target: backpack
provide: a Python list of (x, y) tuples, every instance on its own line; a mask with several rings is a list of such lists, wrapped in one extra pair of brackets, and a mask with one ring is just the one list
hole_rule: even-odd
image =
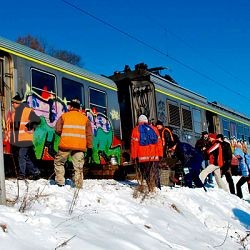
[(140, 124), (138, 127), (140, 136), (139, 140), (139, 144), (142, 146), (144, 146), (152, 144), (156, 144), (158, 141), (158, 137), (156, 133), (153, 128), (149, 125), (145, 123), (144, 124)]

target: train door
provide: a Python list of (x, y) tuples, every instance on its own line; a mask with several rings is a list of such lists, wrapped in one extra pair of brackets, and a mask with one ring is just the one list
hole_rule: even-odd
[(221, 133), (220, 119), (219, 119), (218, 115), (214, 115), (213, 118), (214, 121), (212, 122), (214, 122), (215, 132), (217, 134)]
[(220, 133), (221, 129), (220, 125), (220, 121), (218, 115), (210, 111), (206, 111), (206, 121), (208, 129), (208, 132), (211, 133), (216, 133), (216, 134)]
[(11, 107), (11, 101), (12, 93), (11, 88), (14, 77), (12, 69), (13, 69), (12, 60), (10, 56), (7, 53), (0, 51), (0, 99), (2, 103), (2, 111), (3, 111), (2, 115), (5, 116), (6, 116), (8, 111), (10, 111)]
[(12, 93), (11, 89), (13, 78), (14, 78), (12, 70), (13, 69), (12, 60), (9, 54), (5, 53), (7, 52), (0, 51), (0, 96), (2, 116), (1, 118), (4, 132), (3, 137), (4, 142), (3, 145), (3, 149), (4, 153), (10, 153), (10, 140), (9, 136), (10, 130), (11, 112), (11, 103)]

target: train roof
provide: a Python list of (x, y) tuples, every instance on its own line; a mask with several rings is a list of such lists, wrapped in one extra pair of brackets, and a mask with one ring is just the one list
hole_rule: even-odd
[(181, 86), (175, 82), (173, 81), (171, 81), (159, 75), (155, 74), (151, 72), (150, 75), (150, 80), (155, 83), (156, 87), (157, 88), (162, 90), (166, 89), (166, 84), (168, 84), (167, 89), (168, 87), (168, 92), (169, 92), (176, 96), (176, 95), (184, 97), (189, 99), (192, 100), (198, 101), (202, 103), (207, 103), (207, 98), (199, 94)]
[(184, 102), (192, 105), (206, 110), (220, 115), (226, 118), (248, 125), (250, 125), (250, 118), (243, 114), (238, 112), (237, 111), (219, 104), (216, 102), (209, 102), (206, 97), (203, 96), (181, 86), (173, 79), (169, 76), (161, 76), (158, 71), (164, 68), (163, 67), (159, 67), (151, 69), (147, 69), (147, 65), (143, 64), (137, 64), (142, 67), (134, 70), (130, 70), (118, 71), (110, 78), (115, 81), (122, 81), (125, 79), (142, 80), (142, 79), (150, 81), (154, 83), (156, 92), (158, 92)]
[[(161, 92), (169, 96), (171, 96), (178, 99), (198, 107), (203, 108), (207, 110), (221, 115), (227, 118), (250, 125), (249, 124), (250, 120), (250, 118), (243, 114), (233, 109), (217, 103), (218, 102), (211, 102), (207, 100), (207, 98), (200, 95), (194, 92), (182, 87), (179, 85), (166, 79), (152, 73), (150, 73), (150, 77), (151, 81), (155, 83), (156, 91)], [(168, 85), (167, 88), (167, 93), (166, 90), (166, 81)], [(165, 84), (165, 89), (164, 87)]]
[(85, 79), (97, 84), (102, 85), (111, 89), (117, 90), (116, 84), (110, 79), (101, 75), (96, 74), (79, 67), (63, 61), (59, 59), (53, 57), (49, 55), (30, 48), (28, 47), (1, 37), (0, 38), (0, 49), (11, 54), (19, 56), (28, 60), (30, 60), (61, 71), (77, 77)]

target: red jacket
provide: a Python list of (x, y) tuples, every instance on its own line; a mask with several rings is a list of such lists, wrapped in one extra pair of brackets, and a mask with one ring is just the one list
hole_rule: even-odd
[(152, 144), (144, 146), (141, 146), (139, 143), (140, 139), (140, 135), (138, 127), (139, 125), (132, 130), (131, 143), (131, 155), (132, 159), (134, 159), (138, 158), (139, 162), (145, 162), (158, 161), (161, 159), (159, 158), (163, 156), (163, 147), (161, 138), (157, 128), (151, 125), (150, 125), (156, 133), (158, 137), (158, 141), (156, 144)]
[(224, 163), (223, 161), (223, 157), (222, 148), (220, 141), (216, 140), (212, 143), (214, 144), (207, 150), (207, 152), (209, 155), (209, 163), (217, 166), (222, 167)]

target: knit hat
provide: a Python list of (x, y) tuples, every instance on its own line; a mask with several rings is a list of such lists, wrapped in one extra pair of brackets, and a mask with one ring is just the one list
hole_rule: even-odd
[(68, 105), (69, 105), (76, 109), (80, 109), (80, 100), (77, 98), (72, 99), (69, 103), (68, 101)]
[(203, 131), (202, 134), (202, 136), (207, 135), (208, 135), (208, 132), (207, 131)]
[(22, 99), (18, 93), (12, 98), (11, 102), (14, 103), (18, 103), (18, 104), (22, 103)]
[(144, 123), (142, 122), (147, 123), (148, 123), (148, 118), (144, 115), (140, 115), (138, 119), (139, 124), (140, 123)]
[(158, 121), (157, 119), (156, 126), (158, 125), (162, 125), (163, 127), (163, 121), (162, 123), (159, 119)]

